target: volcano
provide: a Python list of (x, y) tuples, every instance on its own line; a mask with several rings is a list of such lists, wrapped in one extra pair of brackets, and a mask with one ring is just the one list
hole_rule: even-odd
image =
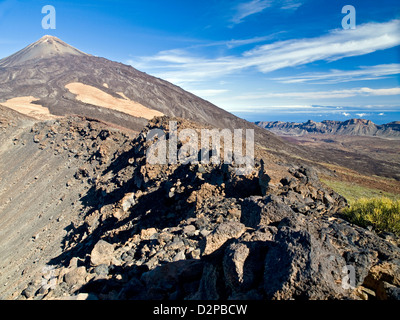
[[(260, 135), (272, 140), (274, 136), (259, 129), (254, 125), (168, 82), (139, 71), (131, 66), (94, 56), (83, 52), (69, 45), (56, 37), (47, 35), (10, 56), (0, 60), (0, 103), (31, 116), (47, 114), (54, 116), (78, 115), (99, 120), (135, 131), (139, 131), (155, 116), (164, 115), (183, 118), (215, 127), (232, 129), (241, 128), (254, 128)], [(277, 137), (274, 142), (280, 143)], [(26, 107), (21, 109), (17, 106)]]

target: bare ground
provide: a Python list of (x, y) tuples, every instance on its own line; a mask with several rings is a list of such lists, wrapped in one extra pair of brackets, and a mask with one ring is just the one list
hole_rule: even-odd
[(314, 134), (300, 137), (288, 136), (282, 138), (305, 148), (313, 156), (306, 160), (326, 169), (330, 172), (330, 179), (354, 183), (365, 187), (382, 190), (382, 191), (400, 194), (400, 141), (395, 139), (387, 139), (375, 137), (355, 136), (321, 135)]

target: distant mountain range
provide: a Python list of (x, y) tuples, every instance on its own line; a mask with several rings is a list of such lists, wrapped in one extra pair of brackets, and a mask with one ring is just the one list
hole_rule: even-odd
[(345, 121), (335, 121), (327, 120), (320, 122), (315, 122), (311, 120), (303, 123), (272, 121), (262, 121), (256, 122), (257, 125), (279, 135), (285, 135), (298, 136), (310, 134), (346, 135), (363, 136), (372, 136), (390, 138), (400, 138), (400, 121), (391, 122), (386, 124), (378, 125), (369, 120), (361, 119), (352, 119)]

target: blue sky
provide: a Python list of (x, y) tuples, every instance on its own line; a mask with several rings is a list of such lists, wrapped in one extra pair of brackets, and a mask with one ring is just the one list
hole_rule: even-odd
[[(344, 120), (351, 118), (366, 118), (378, 123), (400, 120), (400, 5), (397, 0), (334, 0), (326, 1), (304, 0), (246, 0), (160, 1), (54, 1), (6, 0), (0, 2), (0, 57), (8, 56), (46, 34), (51, 34), (88, 53), (131, 65), (140, 70), (172, 82), (247, 120), (319, 121), (327, 119)], [(41, 21), (44, 16), (40, 10), (45, 5), (53, 5), (56, 10), (56, 30), (42, 30)], [(356, 10), (356, 29), (342, 29), (342, 20), (346, 15), (341, 12), (344, 5), (352, 5)]]

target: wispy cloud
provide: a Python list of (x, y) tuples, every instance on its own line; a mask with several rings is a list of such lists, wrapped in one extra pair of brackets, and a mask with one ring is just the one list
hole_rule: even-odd
[(234, 106), (229, 110), (232, 112), (260, 113), (264, 112), (275, 113), (313, 113), (323, 111), (326, 109), (325, 107), (309, 105), (282, 105), (249, 105), (245, 107), (238, 106)]
[(375, 89), (365, 87), (365, 88), (346, 89), (340, 90), (323, 91), (309, 92), (285, 92), (273, 93), (253, 94), (249, 94), (237, 96), (236, 95), (235, 99), (244, 100), (251, 100), (271, 98), (287, 98), (306, 99), (311, 100), (330, 99), (347, 98), (357, 96), (383, 96), (400, 95), (400, 87), (391, 88)]
[(236, 39), (217, 41), (205, 43), (197, 44), (191, 46), (186, 49), (192, 49), (204, 47), (210, 47), (225, 46), (229, 49), (235, 48), (246, 45), (258, 43), (267, 41), (268, 40), (275, 38), (277, 34), (283, 33), (283, 31), (282, 31), (275, 34), (271, 34), (266, 36), (258, 36), (250, 38), (244, 39)]
[(281, 9), (286, 10), (295, 10), (301, 6), (302, 4), (301, 2), (293, 0), (288, 0), (284, 1), (281, 7)]
[(302, 39), (287, 40), (261, 46), (245, 53), (244, 57), (249, 66), (255, 66), (262, 72), (268, 72), (287, 67), (292, 67), (302, 65), (321, 60), (329, 61), (333, 61), (348, 57), (358, 56), (393, 47), (400, 44), (400, 36), (399, 32), (400, 24), (400, 20), (395, 20), (385, 23), (368, 23), (357, 27), (357, 29), (351, 31), (340, 29), (336, 29), (325, 35), (319, 37)]
[(137, 60), (139, 61), (128, 60), (128, 63), (139, 69), (146, 70), (162, 78), (179, 85), (202, 81), (206, 81), (239, 71), (243, 68), (240, 64), (238, 64), (234, 56), (228, 56), (215, 59), (204, 58), (204, 57), (193, 55), (183, 50), (167, 50), (150, 57), (142, 57)]
[(262, 12), (265, 9), (270, 6), (271, 6), (271, 1), (269, 0), (253, 0), (249, 2), (240, 3), (236, 8), (235, 13), (231, 20), (232, 23), (237, 24), (241, 23), (243, 22), (245, 18), (254, 14)]
[(369, 108), (363, 105), (349, 106), (344, 106), (314, 105), (306, 105), (308, 104), (300, 105), (286, 105), (262, 103), (263, 104), (246, 105), (250, 107), (246, 107), (236, 106), (230, 109), (231, 112), (250, 113), (258, 114), (262, 113), (281, 114), (285, 113), (286, 114), (332, 114), (347, 117), (351, 117), (355, 115), (359, 117), (369, 116), (373, 114), (381, 116), (385, 115), (382, 110), (376, 111), (378, 109), (385, 108), (387, 113), (388, 112), (396, 111), (399, 107), (378, 106), (372, 106)]
[(243, 2), (234, 7), (234, 14), (230, 22), (234, 25), (242, 23), (248, 17), (255, 14), (262, 12), (267, 8), (274, 7), (283, 10), (293, 11), (300, 7), (303, 3), (299, 0), (254, 0), (250, 1)]
[(299, 75), (293, 76), (289, 76), (273, 79), (279, 82), (288, 84), (293, 83), (303, 83), (308, 82), (322, 84), (329, 84), (365, 80), (374, 80), (386, 78), (388, 76), (400, 74), (400, 64), (395, 63), (391, 64), (384, 64), (372, 66), (361, 66), (356, 70), (331, 70), (328, 72), (324, 72), (304, 73)]
[(190, 92), (198, 96), (203, 97), (212, 97), (225, 93), (229, 92), (229, 90), (223, 89), (193, 89), (195, 90), (190, 90)]
[(366, 88), (362, 88), (355, 91), (359, 91), (360, 94), (363, 94), (377, 96), (385, 96), (396, 95), (400, 95), (400, 87), (396, 87), (394, 88), (390, 88), (376, 89)]
[[(355, 30), (336, 29), (324, 35), (318, 37), (280, 41), (258, 46), (239, 55), (229, 55), (212, 58), (195, 55), (188, 50), (172, 50), (160, 52), (153, 56), (139, 58), (134, 65), (172, 82), (179, 84), (202, 81), (208, 81), (212, 79), (239, 72), (247, 69), (254, 68), (262, 73), (268, 73), (279, 69), (299, 66), (318, 61), (332, 61), (355, 56), (359, 56), (400, 45), (400, 20), (393, 20), (385, 23), (369, 23), (357, 26)], [(380, 67), (382, 68), (373, 70), (382, 76), (384, 72), (398, 72)], [(358, 70), (366, 75), (368, 71)], [(329, 79), (329, 75), (321, 75), (327, 79)], [(396, 70), (396, 64), (391, 66)], [(127, 62), (133, 64), (133, 60)]]

